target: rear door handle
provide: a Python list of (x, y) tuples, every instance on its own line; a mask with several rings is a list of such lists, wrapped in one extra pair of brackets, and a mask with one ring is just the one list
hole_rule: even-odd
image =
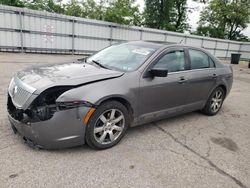
[(179, 78), (181, 79), (177, 82), (182, 83), (188, 82), (187, 81), (187, 80), (184, 76)]

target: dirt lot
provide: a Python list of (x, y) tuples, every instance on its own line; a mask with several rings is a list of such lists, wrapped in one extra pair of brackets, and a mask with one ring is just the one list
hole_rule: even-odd
[(23, 143), (21, 138), (13, 133), (8, 122), (6, 110), (6, 95), (8, 84), (13, 74), (18, 70), (34, 64), (57, 62), (64, 60), (76, 59), (77, 56), (48, 55), (20, 54), (0, 53), (0, 152), (0, 187), (107, 187), (198, 187), (250, 187), (250, 79), (250, 70), (245, 62), (234, 66), (234, 82), (232, 90), (219, 114), (213, 117), (207, 117), (198, 112), (191, 113), (166, 120), (129, 129), (124, 139), (116, 146), (110, 149), (102, 151), (96, 151), (84, 146), (70, 149), (50, 151), (44, 150), (34, 150)]

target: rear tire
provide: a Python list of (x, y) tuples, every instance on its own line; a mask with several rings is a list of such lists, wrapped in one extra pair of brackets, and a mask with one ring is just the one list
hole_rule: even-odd
[(216, 115), (220, 110), (222, 106), (223, 102), (225, 98), (225, 92), (221, 87), (217, 87), (212, 93), (208, 99), (206, 104), (204, 108), (201, 110), (202, 112), (203, 113), (210, 116)]
[(122, 138), (124, 136), (130, 122), (128, 121), (130, 120), (128, 111), (126, 107), (119, 102), (115, 101), (109, 101), (100, 105), (93, 114), (89, 120), (87, 124), (86, 133), (86, 141), (89, 146), (95, 149), (106, 149), (111, 147), (117, 144)]

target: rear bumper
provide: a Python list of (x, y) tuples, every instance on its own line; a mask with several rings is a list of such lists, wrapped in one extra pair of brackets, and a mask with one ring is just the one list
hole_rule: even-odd
[(84, 118), (88, 112), (89, 108), (87, 107), (82, 107), (80, 108), (76, 108), (68, 110), (60, 111), (56, 112), (50, 120), (33, 123), (23, 123), (15, 119), (9, 114), (8, 117), (13, 129), (17, 131), (24, 139), (29, 145), (39, 148), (52, 149), (56, 149), (72, 147), (85, 144), (85, 125), (83, 124)]

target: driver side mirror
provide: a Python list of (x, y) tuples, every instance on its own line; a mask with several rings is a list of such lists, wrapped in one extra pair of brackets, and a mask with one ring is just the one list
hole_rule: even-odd
[(167, 69), (159, 68), (151, 68), (153, 69), (149, 70), (149, 73), (154, 77), (166, 77), (168, 74), (168, 70)]

